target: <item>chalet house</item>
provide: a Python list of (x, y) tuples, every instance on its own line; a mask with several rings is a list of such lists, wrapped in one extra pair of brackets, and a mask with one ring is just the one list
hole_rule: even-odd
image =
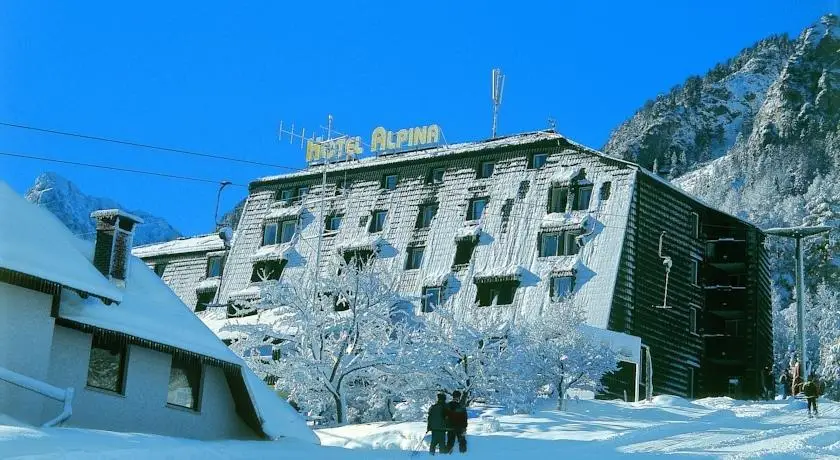
[(772, 359), (770, 292), (763, 233), (750, 223), (707, 206), (635, 164), (604, 155), (551, 132), (535, 132), (483, 141), (388, 154), (327, 165), (326, 182), (322, 187), (323, 165), (313, 165), (304, 171), (258, 179), (251, 183), (248, 197), (226, 262), (217, 301), (228, 304), (256, 300), (265, 281), (297, 276), (318, 259), (328, 271), (330, 255), (368, 259), (400, 274), (400, 290), (416, 295), (415, 313), (432, 312), (441, 302), (450, 301), (458, 308), (484, 308), (507, 313), (513, 319), (555, 308), (561, 299), (585, 308), (589, 327), (625, 338), (621, 369), (607, 380), (610, 393), (631, 398), (645, 391), (649, 376), (653, 392), (695, 397), (708, 395), (757, 396), (761, 390), (760, 372)]
[[(272, 439), (292, 437), (315, 443), (317, 439), (297, 413), (270, 389), (198, 319), (142, 261), (130, 255), (133, 229), (142, 219), (119, 210), (103, 210), (91, 214), (98, 224), (95, 245), (78, 239), (51, 214), (16, 195), (5, 183), (0, 182), (0, 413), (28, 424), (41, 425), (52, 419), (62, 421), (64, 426), (127, 432), (138, 432), (199, 439)], [(72, 395), (72, 411), (57, 419), (63, 405), (44, 396), (57, 393)]]

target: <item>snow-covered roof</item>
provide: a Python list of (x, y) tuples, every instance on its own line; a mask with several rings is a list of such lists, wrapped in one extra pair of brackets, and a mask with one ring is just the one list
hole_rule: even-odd
[(140, 258), (144, 258), (199, 252), (219, 251), (225, 249), (224, 242), (216, 233), (191, 237), (179, 238), (172, 241), (141, 246), (133, 247), (132, 254)]
[(30, 203), (15, 193), (5, 182), (0, 182), (0, 253), (0, 267), (46, 280), (99, 297), (118, 302), (122, 301), (122, 294), (118, 288), (101, 274), (76, 247), (73, 243), (77, 238), (54, 216), (46, 210)]
[(128, 219), (140, 224), (144, 223), (144, 220), (138, 216), (132, 214), (120, 209), (106, 209), (104, 210), (98, 210), (91, 213), (90, 217), (95, 219), (100, 218), (105, 218), (120, 217)]
[[(129, 276), (122, 290), (123, 294), (122, 303), (117, 306), (107, 306), (91, 298), (84, 299), (72, 292), (63, 291), (59, 311), (60, 318), (99, 328), (126, 334), (152, 342), (169, 346), (239, 366), (255, 408), (262, 423), (262, 428), (266, 435), (275, 438), (290, 436), (313, 442), (318, 441), (297, 413), (268, 388), (248, 367), (243, 360), (226, 347), (178, 297), (165, 285), (161, 279), (138, 258), (130, 257)], [(92, 243), (76, 239), (75, 247), (92, 258), (93, 250)]]

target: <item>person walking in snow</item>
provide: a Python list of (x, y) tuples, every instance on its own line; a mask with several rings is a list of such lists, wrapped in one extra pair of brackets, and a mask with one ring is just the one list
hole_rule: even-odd
[(467, 449), (467, 444), (465, 436), (467, 428), (467, 414), (465, 405), (461, 400), (462, 393), (457, 390), (452, 393), (453, 399), (447, 405), (446, 417), (448, 424), (446, 452), (452, 453), (457, 438), (459, 453), (465, 453)]
[(764, 383), (764, 395), (767, 400), (774, 400), (776, 395), (775, 380), (771, 369), (768, 365), (764, 369), (763, 381)]
[(431, 455), (435, 455), (436, 449), (442, 453), (446, 453), (446, 442), (447, 424), (446, 415), (447, 411), (446, 398), (446, 394), (440, 393), (437, 396), (437, 402), (431, 406), (428, 412), (427, 425), (427, 433), (431, 431), (431, 440), (429, 450)]
[[(820, 383), (815, 373), (812, 372), (803, 387), (803, 391), (807, 400), (808, 414), (809, 418), (818, 415), (817, 403), (817, 399), (820, 395)], [(812, 412), (812, 406), (813, 408), (813, 415)]]
[(789, 369), (785, 369), (783, 373), (780, 378), (780, 382), (783, 387), (783, 398), (786, 399), (792, 395), (792, 380)]

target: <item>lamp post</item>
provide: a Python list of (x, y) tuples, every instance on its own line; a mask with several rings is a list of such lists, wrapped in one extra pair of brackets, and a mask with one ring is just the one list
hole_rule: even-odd
[(765, 234), (791, 238), (795, 238), (796, 258), (796, 271), (795, 275), (797, 314), (797, 333), (796, 344), (800, 367), (800, 379), (808, 375), (805, 337), (804, 330), (805, 325), (804, 318), (804, 307), (803, 303), (804, 291), (804, 269), (803, 248), (802, 239), (830, 231), (833, 227), (823, 226), (804, 226), (802, 227), (774, 228), (765, 230)]
[(232, 184), (232, 182), (226, 180), (220, 182), (220, 186), (217, 193), (217, 197), (216, 201), (214, 219), (215, 231), (219, 231), (218, 211), (219, 207), (220, 197), (222, 190), (227, 186)]

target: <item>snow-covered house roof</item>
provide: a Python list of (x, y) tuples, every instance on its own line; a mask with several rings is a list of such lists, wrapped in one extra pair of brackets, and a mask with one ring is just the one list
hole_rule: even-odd
[(225, 249), (224, 242), (217, 233), (180, 238), (167, 242), (138, 246), (132, 249), (132, 254), (140, 258), (147, 259), (147, 258), (191, 253), (198, 252), (220, 251)]
[(4, 182), (0, 182), (0, 253), (0, 268), (29, 275), (95, 296), (117, 302), (121, 302), (123, 296), (119, 289), (102, 275), (72, 243), (78, 239), (54, 216), (50, 212), (28, 202), (17, 194)]

